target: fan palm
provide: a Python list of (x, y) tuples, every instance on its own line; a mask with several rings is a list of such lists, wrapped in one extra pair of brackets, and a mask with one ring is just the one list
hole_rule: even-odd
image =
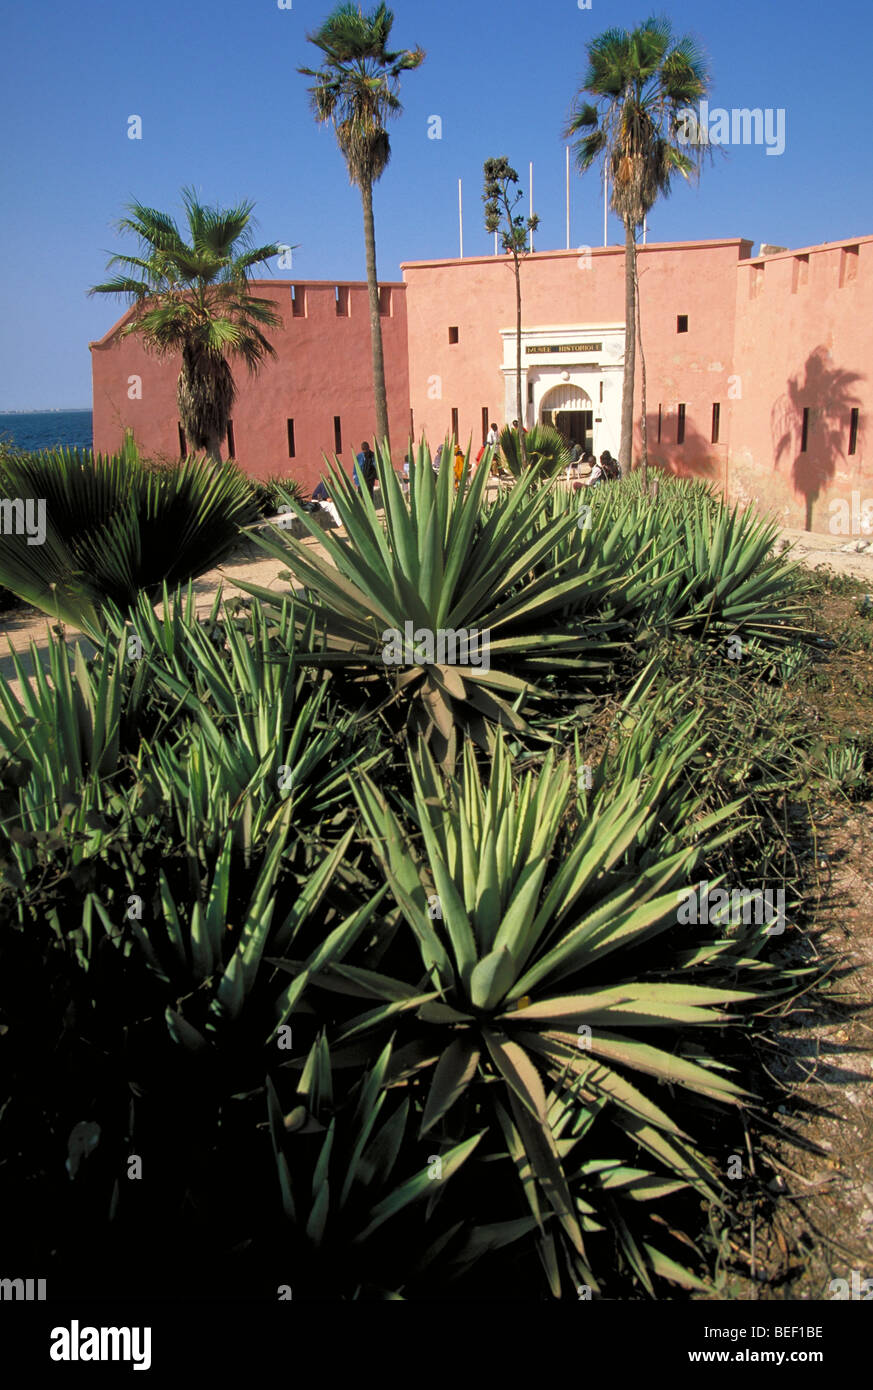
[(252, 203), (243, 201), (229, 210), (200, 204), (192, 188), (181, 192), (188, 225), (188, 242), (168, 214), (133, 201), (118, 230), (133, 232), (141, 242), (140, 256), (113, 255), (107, 265), (125, 268), (110, 280), (92, 287), (88, 293), (117, 295), (131, 299), (136, 309), (121, 335), (139, 334), (148, 348), (160, 355), (182, 354), (177, 393), (180, 418), (189, 444), (218, 462), (236, 390), (228, 356), (240, 357), (253, 375), (267, 356), (277, 355), (262, 329), (282, 326), (273, 302), (251, 295), (249, 272), (279, 253), (278, 245), (255, 246), (252, 237)]
[(570, 451), (558, 430), (546, 424), (536, 424), (525, 434), (520, 430), (515, 430), (508, 426), (501, 432), (500, 446), (504, 461), (514, 478), (520, 479), (529, 464), (543, 463), (543, 476), (553, 477), (566, 467), (571, 459)]
[(208, 571), (226, 559), (238, 541), (241, 528), (255, 521), (258, 513), (249, 484), (231, 461), (214, 466), (204, 459), (190, 458), (170, 470), (156, 472), (129, 450), (106, 458), (87, 451), (56, 450), (8, 457), (0, 470), (0, 484), (10, 497), (44, 500), (47, 518), (44, 544), (30, 547), (24, 535), (9, 535), (0, 555), (0, 581), (11, 590), (58, 621), (99, 633), (104, 623), (102, 607), (107, 600), (124, 607), (135, 601), (141, 592), (156, 598), (165, 580), (172, 586)]
[(318, 31), (306, 37), (325, 55), (322, 69), (299, 68), (300, 73), (316, 80), (310, 91), (312, 109), (318, 123), (332, 122), (341, 153), (346, 161), (350, 182), (360, 189), (363, 208), (366, 262), (370, 314), (377, 439), (388, 442), (389, 432), (376, 260), (372, 185), (380, 178), (389, 161), (391, 150), (385, 120), (403, 110), (396, 91), (400, 72), (418, 67), (425, 57), (423, 49), (390, 51), (386, 48), (395, 16), (383, 2), (368, 16), (356, 4), (348, 3), (336, 7)]
[[(575, 139), (578, 170), (585, 173), (602, 154), (612, 185), (612, 208), (625, 224), (626, 242), (625, 278), (626, 338), (620, 453), (623, 468), (632, 467), (636, 339), (636, 233), (659, 196), (669, 196), (672, 179), (678, 173), (687, 179), (698, 172), (705, 146), (687, 141), (687, 108), (707, 94), (708, 76), (702, 54), (688, 35), (675, 40), (668, 19), (653, 17), (631, 32), (611, 27), (587, 45), (588, 67), (564, 135)], [(586, 93), (595, 98), (596, 104), (584, 99)]]

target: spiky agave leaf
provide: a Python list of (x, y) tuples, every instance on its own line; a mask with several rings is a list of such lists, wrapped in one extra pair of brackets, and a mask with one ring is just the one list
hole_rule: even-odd
[(609, 596), (616, 615), (640, 631), (687, 634), (700, 640), (723, 641), (730, 636), (778, 647), (813, 638), (803, 621), (799, 564), (772, 552), (779, 527), (751, 510), (728, 506), (704, 483), (666, 477), (662, 480), (656, 504), (643, 490), (639, 477), (632, 475), (618, 483), (575, 494), (554, 490), (546, 519), (576, 512), (578, 531), (560, 539), (555, 559), (571, 547), (583, 572), (592, 553), (603, 553), (617, 562), (624, 580)]
[[(570, 771), (549, 753), (538, 772), (513, 782), (511, 764), (501, 735), (485, 782), (468, 747), (460, 781), (444, 782), (424, 748), (411, 760), (416, 838), (412, 839), (380, 790), (366, 777), (354, 790), (374, 849), (419, 950), (424, 975), (440, 997), (417, 1010), (438, 1058), (422, 1118), (426, 1132), (445, 1124), (462, 1098), (483, 1085), (491, 1095), (495, 1076), (502, 1082), (505, 1112), (516, 1129), (546, 1210), (552, 1210), (579, 1256), (585, 1258), (577, 1216), (567, 1204), (566, 1172), (545, 1127), (546, 1084), (572, 1093), (578, 1103), (604, 1103), (612, 1120), (664, 1166), (674, 1181), (691, 1184), (711, 1200), (720, 1186), (714, 1171), (678, 1123), (651, 1094), (650, 1079), (719, 1104), (736, 1106), (748, 1097), (705, 1042), (688, 1048), (692, 1028), (697, 1038), (733, 1019), (732, 1008), (761, 1001), (767, 987), (755, 979), (745, 988), (728, 985), (705, 968), (706, 951), (681, 959), (674, 946), (659, 970), (650, 943), (677, 931), (678, 890), (736, 810), (736, 804), (705, 817), (683, 798), (672, 809), (692, 818), (684, 840), (675, 826), (673, 847), (656, 851), (663, 830), (654, 811), (669, 803), (679, 772), (671, 772), (672, 746), (654, 758), (646, 776), (628, 776), (627, 783), (593, 806), (571, 844), (559, 837), (571, 787)], [(347, 1023), (337, 1042), (370, 1032), (375, 1022), (367, 1013)], [(713, 949), (718, 948), (723, 931), (713, 924)]]
[[(377, 470), (385, 517), (381, 520), (366, 489), (357, 493), (335, 460), (329, 465), (332, 494), (346, 537), (325, 533), (300, 509), (299, 516), (321, 547), (318, 551), (287, 535), (256, 538), (267, 552), (285, 561), (306, 592), (297, 602), (301, 615), (309, 609), (323, 646), (311, 654), (313, 662), (357, 668), (370, 680), (376, 671), (393, 675), (397, 698), (406, 702), (409, 731), (422, 733), (443, 763), (453, 764), (458, 733), (467, 733), (488, 749), (495, 724), (519, 732), (529, 731), (520, 709), (521, 701), (537, 693), (524, 665), (554, 661), (591, 677), (608, 669), (602, 650), (603, 624), (567, 626), (560, 614), (569, 593), (584, 585), (604, 591), (615, 578), (612, 570), (594, 560), (581, 581), (575, 559), (551, 559), (553, 545), (575, 525), (571, 516), (559, 517), (535, 532), (533, 522), (548, 506), (548, 492), (515, 491), (483, 509), (487, 472), (487, 456), (468, 484), (469, 458), (461, 486), (455, 491), (450, 456), (435, 477), (426, 445), (420, 445), (410, 472), (409, 496), (405, 497), (386, 451), (379, 451)], [(275, 609), (276, 593), (243, 583), (244, 589)]]
[[(310, 1298), (329, 1289), (341, 1297), (398, 1295), (406, 1288), (414, 1267), (418, 1277), (427, 1277), (461, 1227), (456, 1208), (435, 1220), (430, 1214), (436, 1197), (440, 1208), (451, 1197), (453, 1176), (465, 1165), (483, 1138), (481, 1131), (428, 1156), (414, 1139), (413, 1113), (405, 1089), (390, 1085), (391, 1042), (362, 1070), (351, 1087), (333, 1088), (331, 1049), (322, 1032), (311, 1046), (297, 1088), (295, 1109), (284, 1117), (275, 1082), (267, 1078), (268, 1114), (284, 1214), (283, 1255), (294, 1278), (304, 1281)], [(529, 1222), (515, 1222), (514, 1228), (493, 1237), (506, 1243), (527, 1233)], [(466, 1249), (462, 1258), (469, 1264), (483, 1251)], [(427, 1204), (426, 1226), (416, 1213)]]

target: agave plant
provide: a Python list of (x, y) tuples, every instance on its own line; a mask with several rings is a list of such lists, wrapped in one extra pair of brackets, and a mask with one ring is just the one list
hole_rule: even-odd
[[(428, 1155), (414, 1139), (414, 1112), (408, 1092), (390, 1087), (391, 1042), (387, 1043), (375, 1060), (337, 1094), (330, 1047), (322, 1032), (304, 1060), (293, 1108), (284, 1116), (275, 1085), (268, 1076), (266, 1087), (269, 1123), (284, 1218), (281, 1240), (284, 1267), (289, 1270), (292, 1291), (313, 1299), (333, 1295), (398, 1300), (413, 1275), (422, 1273), (465, 1224), (463, 1211), (453, 1210), (451, 1222), (440, 1211), (454, 1176), (478, 1146), (483, 1134), (473, 1134), (437, 1155)], [(468, 1232), (460, 1262), (471, 1264), (479, 1254), (520, 1237), (533, 1223), (523, 1220), (505, 1223), (495, 1230)]]
[(175, 586), (216, 566), (229, 555), (239, 540), (240, 528), (253, 523), (258, 513), (247, 481), (231, 463), (216, 468), (202, 459), (189, 458), (171, 470), (154, 471), (128, 450), (112, 457), (95, 456), (89, 451), (54, 450), (37, 455), (4, 458), (0, 474), (7, 496), (44, 506), (45, 532), (43, 543), (30, 545), (24, 533), (6, 536), (0, 557), (0, 582), (54, 619), (94, 632), (102, 628), (101, 606), (107, 599), (125, 608), (142, 592), (154, 597), (165, 581)]
[[(72, 654), (56, 634), (49, 633), (44, 663), (33, 642), (30, 651), (31, 678), (17, 652), (9, 653), (19, 693), (14, 693), (7, 678), (0, 676), (0, 752), (14, 774), (5, 795), (7, 813), (0, 821), (0, 858), (3, 862), (2, 877), (15, 892), (14, 913), (18, 920), (26, 920), (32, 891), (38, 899), (46, 880), (55, 886), (64, 873), (101, 852), (109, 829), (103, 815), (116, 792), (125, 754), (121, 732), (127, 685), (123, 647), (109, 647), (99, 667), (90, 662), (78, 644)], [(49, 910), (42, 898), (42, 913)]]
[[(319, 665), (357, 667), (363, 680), (392, 674), (395, 697), (406, 702), (408, 728), (431, 742), (439, 760), (451, 766), (456, 756), (459, 729), (489, 748), (494, 725), (527, 732), (520, 702), (537, 691), (525, 667), (557, 665), (591, 677), (609, 670), (602, 648), (604, 625), (567, 624), (561, 615), (569, 594), (585, 587), (601, 590), (614, 580), (613, 571), (595, 557), (582, 580), (574, 556), (553, 558), (552, 550), (576, 525), (568, 512), (537, 528), (534, 524), (549, 504), (548, 490), (532, 493), (520, 488), (483, 509), (488, 467), (477, 468), (468, 489), (469, 457), (460, 489), (454, 491), (450, 455), (435, 476), (426, 444), (420, 446), (410, 470), (409, 497), (405, 497), (386, 450), (376, 459), (385, 524), (365, 489), (357, 493), (335, 459), (330, 465), (331, 490), (346, 536), (327, 535), (301, 510), (299, 516), (321, 547), (318, 551), (286, 535), (257, 537), (262, 549), (283, 560), (305, 591), (294, 600), (301, 617), (311, 612), (323, 646), (307, 656)], [(276, 613), (276, 593), (251, 584), (239, 585)]]
[[(444, 781), (425, 748), (409, 759), (415, 803), (408, 807), (413, 834), (368, 777), (354, 787), (368, 835), (416, 945), (421, 974), (398, 978), (347, 965), (316, 983), (339, 989), (354, 987), (374, 1008), (348, 1022), (336, 1039), (337, 1046), (370, 1039), (390, 1017), (396, 1024), (425, 986), (437, 996), (418, 1005), (417, 1067), (433, 1067), (421, 1124), (423, 1134), (445, 1125), (463, 1097), (476, 1090), (520, 1149), (519, 1172), (541, 1232), (551, 1282), (557, 1277), (546, 1216), (557, 1222), (578, 1269), (591, 1273), (571, 1173), (562, 1156), (550, 1114), (604, 1105), (617, 1128), (664, 1167), (671, 1182), (690, 1184), (711, 1201), (720, 1185), (712, 1166), (645, 1083), (649, 1078), (720, 1104), (739, 1105), (747, 1095), (705, 1043), (706, 1030), (730, 1021), (729, 1007), (759, 1000), (765, 987), (756, 979), (745, 990), (726, 983), (727, 971), (711, 969), (729, 956), (732, 980), (757, 966), (752, 946), (717, 924), (691, 934), (665, 957), (665, 933), (677, 934), (677, 891), (722, 833), (737, 804), (704, 816), (686, 793), (672, 806), (690, 819), (658, 850), (663, 833), (660, 813), (676, 789), (674, 741), (642, 772), (631, 759), (624, 782), (592, 803), (569, 844), (562, 832), (571, 792), (571, 771), (549, 751), (537, 773), (525, 773), (516, 785), (503, 733), (496, 738), (489, 779), (484, 784), (468, 744), (461, 781)], [(693, 725), (685, 724), (675, 737), (689, 741)]]
[[(127, 706), (140, 728), (141, 740), (133, 766), (144, 788), (152, 788), (166, 807), (172, 807), (179, 824), (213, 845), (231, 822), (247, 853), (269, 833), (273, 822), (293, 803), (294, 820), (314, 830), (327, 815), (335, 828), (344, 817), (350, 768), (372, 769), (384, 754), (375, 748), (375, 729), (367, 736), (353, 714), (336, 712), (326, 672), (313, 679), (299, 661), (294, 605), (288, 602), (275, 621), (269, 622), (256, 600), (242, 617), (219, 616), (222, 595), (217, 594), (209, 617), (200, 620), (190, 586), (186, 597), (164, 591), (161, 617), (143, 596), (129, 616), (110, 608), (105, 615), (114, 640), (135, 643), (137, 680)], [(311, 643), (311, 623), (302, 627), (303, 649)]]
[(576, 514), (579, 538), (561, 536), (549, 561), (553, 562), (573, 545), (580, 568), (585, 569), (592, 554), (604, 553), (616, 562), (625, 580), (610, 593), (608, 612), (632, 623), (637, 632), (678, 633), (725, 644), (732, 637), (780, 648), (813, 638), (802, 622), (801, 566), (772, 551), (778, 528), (749, 509), (728, 508), (707, 485), (665, 479), (656, 504), (643, 491), (637, 474), (619, 483), (574, 495), (555, 489), (545, 516), (549, 521), (563, 514)]

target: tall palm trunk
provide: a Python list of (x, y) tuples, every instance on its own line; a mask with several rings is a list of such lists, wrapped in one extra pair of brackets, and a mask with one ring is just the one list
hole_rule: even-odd
[(516, 399), (517, 417), (519, 425), (519, 445), (522, 469), (526, 468), (527, 462), (524, 429), (524, 416), (522, 412), (521, 346), (522, 340), (522, 315), (520, 273), (519, 259), (516, 254), (515, 259), (516, 298), (517, 321), (516, 328)]
[(235, 396), (232, 374), (225, 360), (216, 361), (205, 356), (199, 347), (186, 344), (182, 353), (182, 364), (177, 385), (177, 400), (179, 415), (189, 454), (204, 452), (211, 461), (218, 464), (222, 461), (222, 444), (227, 432), (227, 421)]
[(222, 437), (217, 432), (213, 432), (205, 442), (205, 451), (208, 459), (215, 464), (220, 464), (222, 460), (221, 448), (222, 442)]
[(646, 366), (641, 327), (641, 300), (638, 270), (638, 261), (635, 253), (635, 293), (636, 315), (636, 341), (639, 354), (641, 371), (641, 458), (644, 490), (648, 493), (647, 417), (647, 383)]
[(379, 298), (379, 289), (377, 279), (372, 184), (365, 179), (361, 186), (364, 221), (365, 247), (370, 316), (373, 374), (376, 411), (376, 431), (377, 441), (387, 448), (389, 444), (389, 428)]
[(635, 227), (626, 220), (625, 300), (626, 337), (620, 449), (620, 462), (623, 472), (631, 472), (633, 459), (634, 394), (635, 384), (636, 326), (635, 301), (636, 256)]

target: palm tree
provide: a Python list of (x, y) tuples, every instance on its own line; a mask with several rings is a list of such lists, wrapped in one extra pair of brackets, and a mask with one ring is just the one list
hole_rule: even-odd
[[(625, 287), (626, 342), (620, 453), (623, 468), (631, 469), (633, 453), (633, 415), (636, 345), (636, 233), (659, 196), (668, 196), (676, 173), (688, 178), (698, 173), (707, 142), (691, 118), (691, 102), (699, 102), (708, 92), (708, 75), (701, 52), (689, 36), (674, 40), (669, 19), (653, 17), (631, 32), (614, 27), (600, 34), (587, 46), (588, 68), (565, 130), (565, 139), (579, 137), (575, 150), (578, 170), (585, 172), (601, 154), (612, 185), (611, 206), (624, 223), (626, 236)], [(647, 461), (644, 457), (644, 479), (647, 486)], [(596, 98), (596, 105), (585, 99), (586, 94)], [(696, 135), (689, 140), (689, 122)]]
[(341, 153), (346, 161), (350, 182), (360, 189), (363, 208), (366, 262), (369, 299), (377, 438), (388, 445), (389, 431), (376, 259), (373, 208), (373, 184), (380, 178), (390, 159), (390, 141), (384, 123), (403, 109), (397, 95), (399, 73), (419, 66), (425, 57), (423, 49), (392, 51), (386, 49), (395, 17), (383, 2), (366, 17), (359, 6), (348, 2), (335, 9), (317, 32), (306, 37), (325, 55), (322, 69), (299, 68), (299, 72), (316, 80), (309, 90), (313, 112), (318, 123), (332, 122)]
[(243, 202), (229, 210), (201, 205), (193, 189), (181, 190), (187, 222), (187, 242), (170, 215), (133, 201), (117, 227), (140, 238), (141, 255), (113, 255), (106, 267), (122, 266), (126, 269), (107, 282), (92, 287), (87, 293), (117, 295), (133, 301), (136, 310), (121, 335), (138, 334), (147, 348), (161, 356), (182, 352), (177, 392), (180, 419), (189, 444), (218, 463), (236, 390), (228, 356), (240, 357), (253, 375), (266, 357), (277, 354), (261, 329), (282, 326), (274, 302), (250, 295), (249, 272), (279, 253), (279, 245), (255, 246), (252, 239), (251, 202)]

